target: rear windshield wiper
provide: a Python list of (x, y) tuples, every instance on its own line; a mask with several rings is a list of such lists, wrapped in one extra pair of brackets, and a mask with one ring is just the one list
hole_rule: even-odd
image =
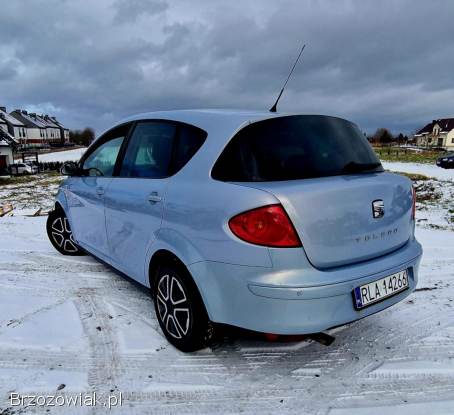
[(358, 163), (354, 161), (352, 161), (348, 163), (340, 170), (344, 173), (349, 173), (362, 172), (366, 171), (373, 170), (381, 166), (381, 162), (365, 163)]

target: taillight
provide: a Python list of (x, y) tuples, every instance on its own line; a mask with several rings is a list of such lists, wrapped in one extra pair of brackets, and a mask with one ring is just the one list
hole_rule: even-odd
[(264, 246), (275, 247), (301, 247), (301, 242), (287, 214), (280, 204), (265, 206), (244, 212), (235, 216), (229, 220), (229, 226), (232, 232), (239, 238), (250, 243)]
[(416, 192), (414, 187), (412, 187), (412, 219), (415, 219), (416, 203)]

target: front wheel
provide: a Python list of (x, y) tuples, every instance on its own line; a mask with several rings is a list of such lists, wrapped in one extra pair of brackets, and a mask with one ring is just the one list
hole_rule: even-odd
[(164, 334), (169, 342), (181, 351), (188, 352), (195, 351), (205, 347), (212, 336), (213, 329), (209, 321), (207, 313), (201, 297), (196, 286), (188, 272), (182, 265), (175, 264), (158, 267), (154, 276), (153, 295), (156, 314), (159, 324)]
[(49, 240), (57, 251), (64, 255), (75, 256), (85, 255), (85, 253), (78, 247), (73, 238), (73, 235), (67, 217), (62, 209), (58, 209), (50, 212), (47, 221), (46, 227)]

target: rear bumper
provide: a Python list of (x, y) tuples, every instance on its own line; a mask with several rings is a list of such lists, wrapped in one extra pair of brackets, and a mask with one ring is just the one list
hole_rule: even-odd
[[(192, 264), (189, 268), (198, 286), (210, 317), (212, 321), (236, 326), (261, 332), (280, 334), (304, 334), (318, 332), (362, 318), (380, 311), (393, 305), (407, 297), (417, 287), (418, 271), (422, 253), (421, 245), (413, 239), (404, 247), (393, 253), (380, 258), (351, 266), (323, 272), (302, 264), (296, 268), (289, 269), (240, 266), (216, 262), (200, 262)], [(399, 293), (392, 297), (360, 310), (356, 310), (353, 304), (352, 291), (356, 287), (379, 279), (405, 269), (409, 270), (409, 289)]]

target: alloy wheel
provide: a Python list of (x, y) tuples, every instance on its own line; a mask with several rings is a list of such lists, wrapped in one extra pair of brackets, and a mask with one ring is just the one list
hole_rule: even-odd
[(78, 249), (73, 238), (72, 232), (69, 225), (68, 221), (66, 217), (58, 217), (51, 223), (51, 231), (52, 237), (57, 245), (66, 252), (70, 253), (74, 253), (78, 252)]
[(160, 319), (169, 335), (177, 339), (182, 339), (187, 335), (190, 327), (191, 319), (191, 314), (189, 306), (188, 298), (182, 285), (175, 277), (165, 273), (159, 280), (157, 288), (157, 306)]

